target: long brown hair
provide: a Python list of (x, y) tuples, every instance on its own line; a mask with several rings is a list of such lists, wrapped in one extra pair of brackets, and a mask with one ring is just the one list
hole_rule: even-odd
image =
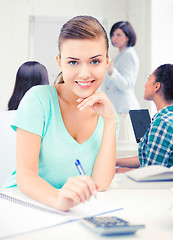
[[(61, 46), (62, 42), (66, 39), (93, 39), (101, 37), (101, 36), (104, 37), (107, 51), (107, 55), (108, 57), (109, 41), (107, 35), (107, 34), (104, 28), (97, 19), (91, 16), (77, 16), (67, 21), (62, 27), (59, 36), (58, 44), (59, 54), (60, 59), (61, 57)], [(60, 72), (55, 81), (55, 83), (62, 83), (64, 82), (62, 74), (62, 72)]]

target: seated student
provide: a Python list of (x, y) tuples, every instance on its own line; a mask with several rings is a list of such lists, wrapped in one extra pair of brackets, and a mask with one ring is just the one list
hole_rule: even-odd
[(14, 89), (11, 97), (8, 103), (8, 110), (16, 110), (21, 100), (27, 91), (32, 87), (36, 85), (42, 85), (49, 84), (47, 68), (46, 70), (45, 66), (36, 61), (27, 61), (20, 66), (17, 72), (16, 77)]
[(170, 167), (173, 166), (173, 64), (165, 64), (158, 67), (150, 76), (145, 86), (145, 90), (144, 99), (154, 101), (157, 109), (157, 113), (155, 114), (149, 127), (144, 137), (140, 140), (138, 152), (138, 156), (126, 158), (117, 159), (117, 166), (121, 166), (123, 168), (117, 168), (117, 172), (123, 172), (128, 171), (140, 166), (143, 167), (149, 165), (162, 165), (166, 167)]
[(5, 181), (11, 172), (15, 165), (16, 157), (16, 134), (10, 126), (15, 115), (19, 104), (21, 100), (27, 91), (32, 87), (36, 85), (40, 85), (49, 84), (48, 73), (46, 69), (43, 65), (36, 61), (27, 61), (20, 66), (17, 72), (15, 82), (13, 93), (8, 103), (8, 111), (0, 111), (0, 143), (1, 141), (0, 148), (0, 166), (1, 164), (0, 173), (0, 185)]
[[(107, 96), (103, 93), (96, 91), (100, 86), (104, 78), (105, 72), (108, 66), (108, 40), (106, 32), (102, 25), (95, 18), (88, 16), (79, 16), (71, 19), (66, 23), (62, 27), (59, 38), (59, 54), (57, 58), (58, 65), (62, 72), (60, 82), (52, 86), (38, 86), (34, 87), (25, 94), (20, 104), (12, 127), (17, 131), (17, 168), (4, 186), (9, 187), (18, 187), (23, 193), (36, 200), (62, 211), (66, 211), (76, 205), (89, 199), (96, 190), (101, 191), (106, 190), (109, 186), (115, 174), (116, 148), (116, 138), (117, 120), (113, 106)], [(80, 160), (86, 174), (85, 176), (80, 176), (76, 168), (75, 163), (76, 158)]]

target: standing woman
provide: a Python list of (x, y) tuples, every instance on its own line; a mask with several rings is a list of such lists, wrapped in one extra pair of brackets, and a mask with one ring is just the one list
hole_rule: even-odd
[(135, 46), (136, 42), (136, 35), (134, 30), (130, 23), (126, 21), (121, 21), (114, 24), (111, 29), (110, 34), (111, 41), (114, 47), (119, 48), (119, 54), (110, 62), (107, 75), (106, 75), (103, 87), (106, 94), (110, 99), (114, 106), (116, 111), (118, 114), (120, 122), (119, 140), (127, 140), (129, 141), (134, 140), (134, 135), (131, 124), (129, 116), (129, 110), (134, 109), (138, 109), (139, 105), (134, 92), (135, 83), (137, 78), (139, 66), (138, 58), (136, 53), (133, 47)]
[[(58, 65), (61, 70), (60, 82), (52, 86), (48, 85), (34, 87), (26, 93), (19, 106), (13, 127), (17, 132), (17, 167), (9, 180), (6, 184), (6, 187), (18, 187), (23, 193), (36, 200), (60, 210), (65, 211), (76, 205), (89, 199), (96, 190), (101, 191), (106, 190), (109, 186), (115, 173), (116, 147), (116, 135), (117, 121), (113, 106), (107, 96), (103, 93), (96, 91), (100, 86), (104, 78), (106, 70), (108, 66), (108, 39), (105, 31), (101, 24), (94, 18), (89, 16), (78, 16), (73, 18), (64, 24), (60, 32), (59, 41), (59, 54), (57, 58)], [(75, 163), (75, 159), (79, 159), (86, 173), (86, 176), (80, 176), (76, 168)]]

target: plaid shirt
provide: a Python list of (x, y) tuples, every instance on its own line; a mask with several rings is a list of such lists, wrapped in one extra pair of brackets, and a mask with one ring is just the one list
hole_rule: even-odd
[(173, 105), (171, 105), (160, 110), (155, 114), (149, 127), (146, 133), (140, 140), (138, 152), (139, 158), (140, 163), (143, 168), (143, 166), (152, 165), (162, 165), (168, 167), (169, 167), (173, 166)]

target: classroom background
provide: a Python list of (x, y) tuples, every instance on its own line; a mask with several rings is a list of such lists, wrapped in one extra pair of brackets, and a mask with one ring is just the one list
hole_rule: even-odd
[[(112, 25), (117, 21), (126, 20), (132, 23), (137, 34), (137, 42), (135, 49), (138, 55), (140, 63), (140, 69), (135, 89), (135, 92), (140, 104), (141, 108), (148, 108), (152, 112), (154, 108), (151, 102), (148, 102), (143, 99), (144, 87), (150, 73), (159, 65), (165, 63), (173, 63), (172, 49), (173, 35), (172, 29), (173, 17), (172, 13), (173, 5), (173, 0), (107, 0), (109, 1), (101, 0), (53, 0), (0, 0), (0, 27), (1, 31), (0, 46), (0, 71), (1, 75), (0, 82), (0, 111), (6, 110), (8, 101), (11, 95), (14, 85), (16, 71), (23, 62), (30, 60), (35, 60), (39, 61), (47, 67), (49, 72), (50, 82), (53, 83), (54, 77), (50, 72), (46, 62), (36, 56), (32, 44), (34, 44), (31, 34), (33, 19), (47, 23), (47, 19), (59, 19), (61, 20), (70, 18), (76, 15), (92, 15), (99, 19), (107, 30), (109, 37), (109, 32)], [(117, 49), (113, 48), (110, 42), (110, 57), (115, 56)], [(46, 56), (46, 50), (50, 47), (51, 43), (47, 41), (47, 48), (43, 48), (43, 55)], [(40, 41), (40, 47), (43, 41)], [(58, 30), (57, 37), (58, 39)]]

